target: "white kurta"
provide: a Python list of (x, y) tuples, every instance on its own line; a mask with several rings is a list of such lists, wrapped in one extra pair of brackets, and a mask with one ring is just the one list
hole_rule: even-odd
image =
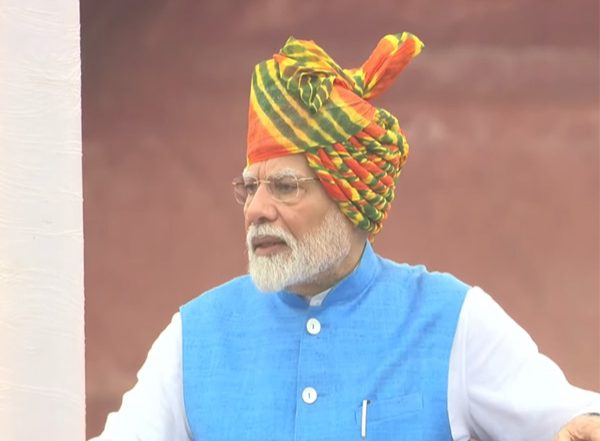
[[(473, 287), (467, 293), (459, 319), (452, 347), (448, 377), (448, 412), (453, 440), (462, 441), (474, 437), (482, 441), (551, 441), (561, 426), (578, 414), (600, 410), (600, 394), (580, 389), (569, 384), (559, 367), (551, 360), (539, 352), (537, 347), (525, 330), (509, 317), (493, 299), (479, 288)], [(109, 414), (104, 432), (92, 441), (192, 441), (187, 423), (183, 399), (182, 372), (182, 332), (180, 315), (176, 312), (171, 322), (154, 343), (143, 366), (138, 373), (138, 382), (129, 392), (125, 393), (120, 411)], [(311, 304), (318, 304), (322, 297), (313, 298)]]

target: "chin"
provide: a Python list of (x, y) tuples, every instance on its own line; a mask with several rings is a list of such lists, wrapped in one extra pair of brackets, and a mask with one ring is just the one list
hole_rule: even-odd
[(266, 294), (271, 294), (279, 292), (286, 289), (285, 287), (274, 285), (276, 284), (269, 283), (265, 283), (265, 281), (257, 281), (253, 276), (252, 279), (253, 283), (259, 292)]

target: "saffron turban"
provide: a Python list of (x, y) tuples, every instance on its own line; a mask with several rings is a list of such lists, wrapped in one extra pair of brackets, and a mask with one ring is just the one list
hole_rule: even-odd
[(325, 190), (354, 225), (370, 233), (371, 237), (379, 232), (387, 215), (395, 193), (395, 181), (408, 156), (408, 144), (396, 118), (386, 110), (373, 106), (369, 101), (386, 90), (405, 66), (421, 51), (423, 44), (416, 36), (408, 33), (384, 36), (361, 68), (342, 69), (325, 51), (312, 41), (298, 40), (290, 37), (281, 50), (270, 59), (257, 64), (252, 77), (249, 112), (247, 147), (247, 164), (292, 154), (304, 154), (310, 167), (319, 179)]

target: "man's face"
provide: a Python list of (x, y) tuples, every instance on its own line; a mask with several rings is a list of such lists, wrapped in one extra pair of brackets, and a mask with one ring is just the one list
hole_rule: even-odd
[[(264, 291), (275, 291), (317, 281), (321, 276), (340, 264), (348, 255), (351, 245), (352, 226), (335, 204), (328, 196), (318, 181), (305, 181), (300, 183), (299, 197), (291, 203), (281, 202), (275, 199), (265, 184), (261, 184), (254, 195), (247, 199), (244, 210), (250, 273), (257, 287)], [(303, 155), (292, 155), (256, 163), (246, 169), (243, 175), (247, 178), (267, 179), (283, 175), (290, 175), (300, 178), (314, 177)]]

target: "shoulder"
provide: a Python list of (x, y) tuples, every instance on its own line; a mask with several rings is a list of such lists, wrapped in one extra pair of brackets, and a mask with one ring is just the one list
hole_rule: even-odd
[(471, 286), (450, 273), (445, 272), (431, 271), (424, 265), (413, 265), (405, 263), (399, 263), (386, 258), (380, 257), (381, 271), (379, 279), (381, 283), (394, 285), (399, 289), (410, 292), (419, 293), (424, 292), (434, 295), (455, 293), (463, 298), (471, 287)]

